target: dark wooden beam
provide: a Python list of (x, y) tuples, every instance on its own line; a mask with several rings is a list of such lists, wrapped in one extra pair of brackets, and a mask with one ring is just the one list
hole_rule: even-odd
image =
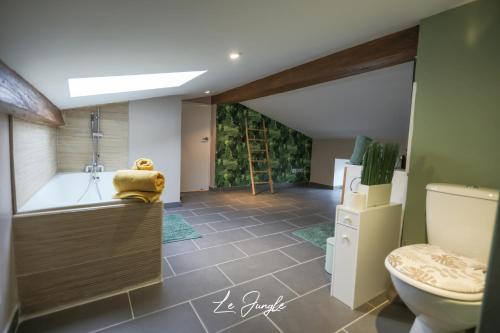
[(182, 100), (182, 102), (188, 102), (202, 104), (212, 104), (211, 101), (211, 97), (209, 96), (204, 96), (202, 97), (201, 97), (189, 99)]
[(283, 71), (252, 82), (236, 88), (214, 95), (211, 100), (213, 104), (234, 103), (284, 92), (334, 80), (379, 69), (404, 63), (416, 59), (419, 27), (415, 26), (341, 51)]
[(0, 60), (0, 112), (11, 114), (15, 117), (33, 122), (46, 124), (52, 126), (59, 126), (64, 124), (61, 111), (41, 93), (13, 70)]

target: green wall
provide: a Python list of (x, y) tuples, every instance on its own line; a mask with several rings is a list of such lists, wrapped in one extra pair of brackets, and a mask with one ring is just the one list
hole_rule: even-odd
[(406, 244), (426, 242), (425, 225), (425, 185), (432, 182), (442, 182), (477, 185), (485, 187), (500, 188), (500, 0), (480, 0), (421, 21), (416, 71), (417, 91), (414, 118), (414, 128), (410, 160), (410, 169), (403, 239)]
[[(245, 134), (245, 117), (249, 118), (249, 126), (253, 128), (261, 128), (263, 119), (269, 130), (270, 157), (272, 161), (272, 171), (274, 183), (293, 183), (308, 182), (310, 175), (310, 164), (312, 139), (307, 136), (244, 106), (239, 104), (224, 104), (217, 107), (216, 126), (217, 130), (216, 139), (216, 159), (215, 182), (217, 187), (245, 186), (250, 184), (250, 178), (248, 166), (248, 155)], [(266, 170), (266, 164), (254, 164), (257, 170)], [(260, 180), (266, 180), (268, 175), (260, 174)], [(291, 169), (301, 169), (304, 171), (294, 173)], [(261, 153), (260, 157), (256, 154), (257, 159), (262, 159), (265, 154)]]

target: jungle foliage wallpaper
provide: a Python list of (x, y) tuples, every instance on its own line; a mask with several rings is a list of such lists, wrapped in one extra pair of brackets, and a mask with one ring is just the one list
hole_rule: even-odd
[[(250, 178), (245, 133), (245, 118), (248, 118), (249, 128), (262, 128), (262, 120), (264, 120), (269, 131), (269, 147), (273, 178), (274, 183), (293, 183), (308, 182), (310, 177), (310, 165), (312, 142), (311, 138), (240, 104), (224, 104), (217, 107), (216, 124), (217, 128), (216, 141), (216, 171), (215, 182), (217, 187), (245, 186), (250, 184)], [(254, 163), (255, 170), (266, 170), (266, 164)], [(267, 174), (257, 174), (256, 181), (267, 181)], [(254, 153), (255, 159), (262, 159), (265, 153)], [(264, 145), (259, 142), (255, 142), (253, 148), (258, 149)], [(256, 137), (262, 136), (261, 132), (254, 132)]]

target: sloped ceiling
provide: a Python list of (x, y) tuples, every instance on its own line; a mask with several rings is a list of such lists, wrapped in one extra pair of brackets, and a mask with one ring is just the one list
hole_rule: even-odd
[[(65, 108), (169, 95), (182, 95), (186, 98), (200, 97), (206, 89), (215, 94), (271, 74), (373, 39), (416, 25), (420, 20), (469, 1), (465, 0), (278, 0), (150, 0), (146, 1), (132, 0), (1, 0), (0, 5), (0, 58), (61, 108)], [(204, 75), (180, 87), (137, 92), (70, 98), (67, 83), (67, 78), (171, 72), (208, 69)], [(232, 51), (242, 52), (242, 57), (236, 62), (229, 61), (228, 54)]]
[(352, 138), (358, 135), (364, 135), (379, 139), (396, 140), (402, 142), (406, 141), (408, 133), (411, 103), (413, 68), (413, 61), (404, 64), (292, 91), (243, 102), (244, 105), (274, 119), (315, 139), (346, 138)]

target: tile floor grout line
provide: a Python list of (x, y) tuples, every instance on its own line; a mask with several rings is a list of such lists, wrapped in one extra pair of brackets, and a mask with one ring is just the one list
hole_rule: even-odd
[[(206, 297), (223, 291), (232, 288), (237, 287), (244, 284), (252, 282), (261, 278), (268, 277), (268, 276), (275, 279), (271, 273), (267, 273), (267, 274), (250, 279), (246, 281), (240, 282), (232, 286), (227, 286), (223, 288), (213, 291), (204, 294), (187, 300), (161, 308), (152, 311), (141, 315), (137, 315), (136, 319), (144, 317), (163, 311), (170, 309), (174, 307)], [(294, 300), (298, 299), (318, 290), (325, 287), (330, 285), (330, 283), (324, 285), (317, 288), (311, 290), (297, 297), (295, 297), (289, 300), (284, 302), (286, 304)]]
[(293, 225), (297, 228), (303, 228), (305, 227), (297, 226), (299, 225), (292, 223), (294, 222), (286, 221), (287, 222)]
[(286, 253), (284, 252), (280, 249), (278, 249), (278, 251), (292, 260), (297, 263), (299, 263), (301, 262), (296, 259), (292, 257)]
[(269, 316), (265, 316), (270, 323), (281, 333), (285, 333), (284, 332)]
[(196, 316), (200, 322), (200, 323), (204, 329), (206, 333), (209, 333), (209, 331), (206, 326), (205, 324), (198, 313), (191, 301), (189, 301), (189, 304), (193, 310)]
[(336, 331), (334, 333), (340, 332), (343, 330), (345, 331), (347, 327), (351, 326), (351, 325), (360, 320), (384, 305), (390, 301), (388, 300), (385, 301), (377, 306), (378, 307), (374, 307), (368, 303), (365, 303), (373, 307), (371, 309), (365, 313), (347, 324)]
[(131, 292), (127, 291), (127, 297), (129, 302), (130, 312), (131, 310), (132, 319), (136, 318), (135, 317), (131, 301), (130, 293)]
[[(219, 247), (230, 244), (233, 245), (237, 243), (238, 243), (250, 240), (259, 239), (280, 234), (284, 235), (286, 234), (283, 233), (293, 231), (291, 230), (284, 230), (286, 231), (282, 231), (261, 236), (253, 237), (239, 240), (220, 244), (215, 245), (202, 248), (198, 250), (192, 251), (188, 251), (168, 256), (166, 256), (167, 258), (176, 256), (189, 253), (193, 253), (202, 250)], [(287, 235), (285, 235), (289, 238), (295, 242), (296, 243), (289, 244), (283, 247), (294, 245), (304, 242), (306, 241), (299, 241)], [(243, 229), (242, 227), (238, 227), (238, 228), (227, 230), (221, 231), (219, 232), (233, 231), (237, 229)], [(215, 233), (211, 233), (210, 235), (217, 234)]]
[(258, 224), (255, 225), (260, 225), (265, 224), (265, 223), (257, 219), (253, 216), (250, 216), (249, 218), (257, 222)]
[[(261, 224), (257, 225), (249, 226), (245, 226), (242, 228), (250, 228), (261, 227), (269, 225), (271, 225), (279, 223), (285, 223), (290, 225), (292, 224), (286, 221), (287, 220), (281, 219), (283, 220), (278, 220), (266, 222), (261, 222)], [(279, 231), (281, 232), (288, 231), (286, 230), (282, 230), (284, 231)]]
[[(228, 229), (222, 230), (216, 230), (216, 232), (209, 234), (213, 234), (217, 232), (222, 232), (235, 230), (241, 228), (249, 227), (253, 227), (263, 225), (261, 224), (253, 224), (255, 225), (242, 226), (232, 227)], [(222, 223), (226, 223), (234, 221), (232, 220), (228, 221), (224, 221), (212, 223), (213, 224)], [(212, 225), (211, 227), (213, 228)]]
[[(220, 213), (213, 213), (211, 214), (201, 215), (197, 216), (193, 216), (185, 217), (186, 222), (190, 224), (191, 225), (202, 224), (206, 223), (219, 222), (224, 222), (230, 220), (228, 219)], [(205, 216), (209, 216), (207, 215), (219, 215), (224, 218), (223, 219), (219, 219), (211, 221), (207, 221), (199, 223), (198, 223), (192, 224), (194, 223), (189, 222), (189, 220), (195, 217)]]
[(239, 247), (235, 244), (230, 244), (236, 248), (244, 254), (246, 258), (250, 257), (250, 255), (249, 255)]
[(208, 227), (214, 231), (215, 232), (219, 232), (211, 226), (210, 223), (206, 223), (207, 227)]
[[(287, 234), (287, 232), (290, 232), (288, 231), (284, 232), (282, 232), (283, 235), (295, 241), (296, 241), (298, 240), (294, 238)], [(305, 242), (305, 240), (301, 241), (298, 242)]]
[(233, 280), (218, 266), (218, 264), (216, 265), (215, 266), (225, 278), (227, 278), (230, 283), (234, 286), (235, 286), (235, 284)]
[[(287, 246), (283, 247), (269, 250), (249, 255), (235, 245), (232, 246), (234, 246), (244, 254), (248, 257), (243, 257), (232, 259), (215, 264), (202, 267), (187, 271), (179, 273), (176, 273), (175, 277), (181, 276), (186, 274), (205, 269), (218, 265), (220, 265), (232, 262), (251, 257), (264, 254), (275, 251), (279, 251), (282, 248), (289, 247)], [(320, 256), (309, 259), (287, 267), (276, 271), (274, 272), (278, 272), (285, 269), (290, 268), (296, 267), (298, 265), (307, 263), (311, 261), (313, 261), (326, 256), (326, 254)], [(173, 278), (175, 276), (170, 276), (172, 277), (166, 277), (165, 280)], [(174, 269), (171, 266), (172, 270)]]
[[(225, 245), (231, 245), (237, 242), (239, 242), (251, 240), (259, 238), (260, 237), (255, 237), (249, 233), (248, 234), (252, 237), (245, 238), (235, 241), (233, 241), (216, 245), (204, 247), (200, 248), (200, 250), (203, 250), (212, 248)], [(244, 228), (239, 228), (242, 229)]]
[[(211, 235), (220, 232), (233, 231), (237, 229), (242, 229), (246, 227), (252, 227), (264, 225), (281, 222), (284, 222), (289, 224), (295, 228), (300, 229), (308, 228), (317, 224), (320, 224), (329, 223), (328, 221), (316, 222), (308, 225), (302, 226), (297, 225), (292, 222), (289, 221), (289, 219), (284, 219), (282, 220), (278, 220), (271, 223), (268, 223), (260, 222), (260, 224), (253, 225), (247, 226), (240, 226), (224, 230), (217, 231), (212, 233), (204, 234), (207, 235)], [(197, 225), (221, 223), (233, 221), (231, 220), (224, 220), (222, 221), (218, 221), (208, 222), (196, 224), (189, 224), (193, 227)], [(281, 231), (279, 232), (273, 233), (260, 236), (257, 236), (257, 238), (261, 238), (267, 236), (272, 235), (283, 232), (285, 231)], [(248, 216), (249, 219), (253, 217), (252, 216)], [(246, 216), (241, 218), (247, 218)], [(287, 231), (291, 231), (289, 230), (284, 230)], [(330, 221), (330, 223), (334, 223), (332, 222)]]
[[(164, 257), (165, 260), (172, 271), (174, 275), (172, 276), (177, 276), (177, 274), (174, 270), (173, 267), (168, 260), (168, 258), (166, 257)], [(165, 277), (165, 279), (169, 278), (170, 277)]]
[(285, 283), (279, 279), (276, 275), (275, 276), (273, 272), (272, 275), (279, 283), (280, 283), (284, 286), (290, 291), (298, 297), (301, 295), (298, 293)]
[(226, 331), (239, 325), (257, 317), (264, 314), (261, 313), (263, 312), (259, 312), (249, 317), (246, 317), (240, 321), (239, 321), (224, 328), (217, 331), (215, 332), (217, 333), (221, 333)]
[(190, 239), (190, 240), (198, 250), (202, 250), (196, 242), (192, 239)]
[(109, 325), (93, 330), (89, 331), (89, 333), (94, 333), (101, 332), (108, 329), (112, 328), (119, 325), (128, 323), (133, 321), (136, 319), (129, 319), (122, 321)]
[(330, 286), (330, 283), (328, 283), (321, 286), (311, 290), (303, 294), (293, 298), (289, 300), (284, 302), (285, 304), (285, 305), (291, 302), (306, 296), (319, 290), (327, 286)]
[[(192, 270), (180, 273), (175, 273), (168, 259), (174, 257), (186, 254), (190, 254), (194, 253), (208, 249), (230, 245), (234, 246), (236, 248), (240, 251), (247, 257), (263, 254), (274, 251), (279, 250), (297, 245), (302, 244), (307, 242), (305, 241), (299, 241), (295, 240), (296, 243), (289, 244), (281, 247), (271, 249), (261, 252), (259, 252), (249, 255), (234, 243), (228, 243), (218, 246), (211, 247), (200, 250), (185, 252), (170, 256), (166, 256), (164, 257), (172, 270), (175, 276), (182, 275), (191, 272), (210, 267), (215, 265), (210, 265), (202, 267)], [(304, 263), (316, 259), (321, 258), (327, 254), (320, 256), (298, 263)], [(227, 261), (218, 263), (216, 264), (221, 264), (241, 259), (244, 258), (237, 258)], [(289, 237), (292, 239), (294, 238)], [(169, 278), (171, 277), (166, 277)]]
[(246, 227), (242, 227), (242, 229), (249, 233), (256, 238), (260, 237), (258, 236), (245, 228)]

